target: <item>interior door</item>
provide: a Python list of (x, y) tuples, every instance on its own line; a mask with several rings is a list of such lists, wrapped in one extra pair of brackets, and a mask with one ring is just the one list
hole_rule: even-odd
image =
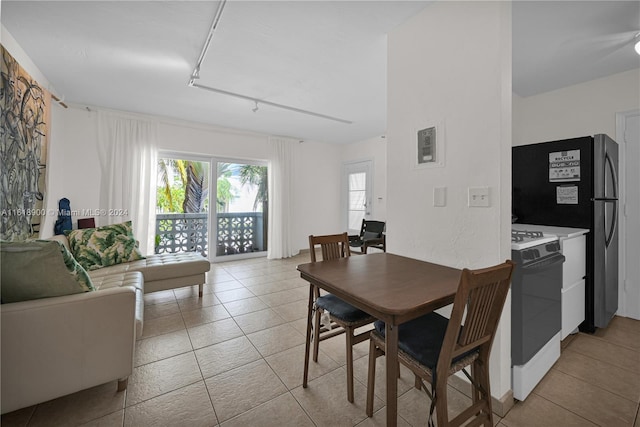
[(372, 161), (362, 161), (360, 162), (348, 163), (344, 165), (344, 196), (346, 208), (346, 217), (348, 233), (353, 234), (359, 233), (363, 219), (371, 219), (373, 214), (372, 193), (372, 172), (373, 166)]
[(619, 235), (620, 241), (619, 247), (621, 252), (620, 261), (620, 270), (619, 315), (636, 319), (640, 319), (640, 263), (638, 263), (638, 253), (640, 253), (640, 203), (640, 188), (637, 184), (640, 180), (640, 109), (617, 114), (617, 126), (616, 139), (619, 144), (620, 166), (620, 211), (619, 215), (620, 223)]

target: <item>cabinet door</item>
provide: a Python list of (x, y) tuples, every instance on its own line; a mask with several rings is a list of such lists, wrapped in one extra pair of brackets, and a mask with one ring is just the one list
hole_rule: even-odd
[(566, 259), (563, 268), (563, 289), (565, 289), (585, 278), (586, 272), (586, 235), (582, 235), (577, 237), (565, 239), (562, 240), (562, 252)]

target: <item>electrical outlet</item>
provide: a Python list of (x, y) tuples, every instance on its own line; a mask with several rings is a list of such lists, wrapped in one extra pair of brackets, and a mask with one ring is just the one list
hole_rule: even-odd
[(468, 187), (468, 207), (490, 207), (489, 191), (489, 187)]

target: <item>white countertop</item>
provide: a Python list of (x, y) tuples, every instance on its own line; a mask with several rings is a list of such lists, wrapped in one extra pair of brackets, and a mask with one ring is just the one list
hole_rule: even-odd
[(541, 225), (525, 224), (514, 223), (512, 226), (512, 230), (521, 231), (540, 231), (546, 234), (554, 235), (561, 239), (572, 238), (580, 236), (589, 232), (589, 229), (574, 228), (566, 227), (561, 227)]

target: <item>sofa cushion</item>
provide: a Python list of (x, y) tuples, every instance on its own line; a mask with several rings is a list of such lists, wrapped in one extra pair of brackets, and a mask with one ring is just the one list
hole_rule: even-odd
[(94, 228), (74, 230), (66, 232), (72, 252), (77, 261), (87, 270), (95, 270), (100, 268), (143, 259), (146, 258), (140, 253), (132, 231), (131, 220), (123, 223)]
[(124, 273), (130, 271), (140, 271), (144, 276), (145, 282), (149, 282), (205, 273), (210, 270), (210, 264), (208, 260), (198, 253), (192, 252), (185, 253), (173, 253), (149, 255), (145, 259), (112, 266), (89, 272), (94, 281), (99, 277), (116, 273)]
[(95, 289), (90, 278), (85, 270), (59, 241), (34, 240), (33, 241), (11, 242), (0, 242), (1, 261), (1, 287), (2, 302), (7, 303), (93, 291)]

